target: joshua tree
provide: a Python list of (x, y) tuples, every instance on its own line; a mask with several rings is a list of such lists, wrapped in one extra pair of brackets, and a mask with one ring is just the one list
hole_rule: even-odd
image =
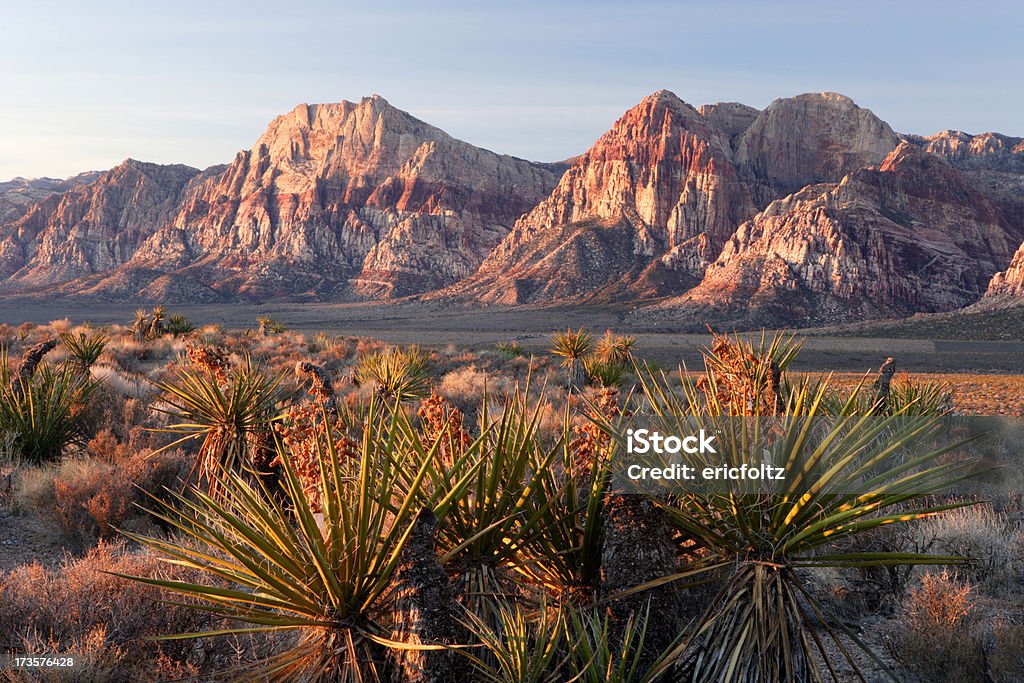
[(135, 311), (135, 319), (132, 328), (135, 340), (140, 342), (145, 340), (149, 330), (149, 318), (147, 313), (144, 309), (140, 308)]
[(165, 307), (161, 305), (157, 305), (153, 309), (148, 332), (149, 339), (156, 339), (162, 336), (165, 331), (164, 321), (166, 317), (166, 311)]
[(256, 320), (259, 326), (258, 331), (259, 335), (264, 337), (268, 335), (268, 327), (273, 323), (273, 319), (269, 316), (258, 316)]

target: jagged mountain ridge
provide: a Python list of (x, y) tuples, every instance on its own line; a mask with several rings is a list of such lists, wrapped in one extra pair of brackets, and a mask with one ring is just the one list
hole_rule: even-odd
[(692, 107), (668, 91), (658, 91), (624, 114), (587, 152), (560, 165), (530, 162), (472, 147), (373, 96), (352, 104), (302, 105), (272, 121), (251, 150), (241, 151), (229, 165), (203, 170), (126, 162), (95, 180), (49, 196), (0, 225), (0, 263), (9, 293), (39, 292), (180, 301), (377, 299), (414, 294), (472, 303), (662, 302), (654, 315), (681, 318), (700, 310), (724, 311), (742, 321), (844, 320), (956, 308), (987, 296), (1004, 302), (1024, 294), (1024, 254), (1014, 258), (1024, 236), (1024, 147), (1020, 139), (991, 133), (973, 136), (949, 130), (929, 137), (898, 135), (872, 112), (833, 92), (778, 99), (761, 111), (735, 102)]
[(773, 200), (812, 183), (839, 180), (843, 174), (882, 160), (900, 141), (887, 124), (846, 97), (833, 93), (809, 94), (775, 101), (762, 112), (734, 103), (707, 105), (697, 110), (667, 91), (658, 91), (627, 112), (595, 145), (572, 165), (550, 196), (520, 221), (474, 276), (452, 288), (452, 296), (496, 303), (540, 303), (554, 300), (603, 301), (650, 298), (679, 293), (701, 282), (705, 270), (740, 224)]
[(813, 185), (773, 203), (739, 228), (699, 285), (682, 296), (659, 303), (669, 319), (683, 319), (697, 310), (713, 310), (719, 319), (747, 325), (780, 324), (831, 324), (863, 319), (952, 310), (972, 304), (984, 294), (993, 277), (1007, 266), (1024, 236), (1024, 221), (1003, 211), (1001, 207), (943, 159), (904, 142), (879, 165), (849, 173), (838, 183)]
[[(385, 297), (435, 289), (472, 273), (518, 218), (551, 191), (562, 169), (558, 164), (539, 164), (473, 147), (391, 106), (377, 95), (354, 103), (302, 105), (273, 121), (251, 150), (240, 152), (230, 165), (200, 173), (193, 169), (194, 182), (167, 188), (176, 194), (167, 211), (145, 215), (146, 230), (118, 236), (117, 257), (102, 272), (88, 255), (65, 261), (64, 291), (120, 297), (175, 294), (204, 299), (231, 297), (255, 300), (295, 297), (345, 298), (358, 296)], [(54, 261), (46, 235), (77, 237), (59, 207), (39, 206), (34, 217), (27, 216), (14, 225), (25, 258), (7, 289), (61, 281), (49, 267)], [(143, 191), (138, 199), (151, 203)]]

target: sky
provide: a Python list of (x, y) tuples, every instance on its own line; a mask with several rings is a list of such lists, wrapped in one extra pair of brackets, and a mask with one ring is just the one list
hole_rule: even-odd
[(0, 0), (0, 178), (66, 175), (108, 168), (127, 158), (200, 167), (229, 162), (238, 150), (250, 147), (271, 119), (301, 103), (351, 101), (377, 92), (397, 106), (465, 141), (500, 152), (542, 161), (563, 159), (586, 150), (621, 114), (649, 93), (665, 87), (695, 106), (716, 101), (740, 101), (761, 109), (777, 97), (827, 90), (845, 93), (902, 132), (929, 134), (949, 128), (975, 133), (991, 130), (1024, 137), (1024, 2), (808, 2), (789, 0), (694, 2), (517, 1), (493, 2), (344, 2), (177, 0), (66, 2)]

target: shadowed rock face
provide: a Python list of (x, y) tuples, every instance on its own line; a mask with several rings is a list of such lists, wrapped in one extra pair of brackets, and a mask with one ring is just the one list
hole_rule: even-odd
[(861, 318), (955, 309), (976, 301), (985, 291), (992, 276), (1007, 265), (1024, 234), (1024, 223), (1010, 221), (1000, 207), (946, 162), (904, 142), (876, 168), (853, 172), (836, 184), (814, 185), (773, 203), (737, 230), (699, 286), (685, 295), (661, 305), (679, 315), (697, 308), (716, 308), (722, 316), (755, 324), (774, 322), (824, 324)]
[(880, 163), (900, 142), (892, 129), (869, 110), (858, 107), (850, 98), (834, 93), (819, 93), (774, 100), (745, 131), (737, 143), (736, 162), (753, 186), (753, 194), (759, 206), (797, 191), (810, 184), (836, 181), (849, 172)]

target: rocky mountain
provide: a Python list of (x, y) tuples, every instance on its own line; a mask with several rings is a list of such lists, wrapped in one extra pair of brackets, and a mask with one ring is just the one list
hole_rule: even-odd
[(838, 180), (847, 172), (882, 161), (900, 141), (885, 123), (844, 96), (831, 93), (812, 94), (777, 100), (762, 112), (734, 102), (693, 108), (668, 91), (658, 91), (627, 112), (592, 148), (573, 163), (551, 195), (520, 220), (474, 276), (454, 287), (451, 295), (492, 303), (549, 302), (563, 300), (634, 300), (683, 292), (698, 283), (737, 227), (769, 202), (812, 183)]
[(20, 286), (66, 281), (64, 291), (118, 297), (131, 296), (200, 298), (240, 297), (248, 299), (370, 296), (387, 297), (435, 289), (472, 273), (522, 214), (537, 204), (554, 186), (563, 167), (499, 155), (464, 143), (373, 96), (354, 103), (302, 105), (273, 121), (251, 150), (240, 152), (231, 164), (204, 172), (176, 167), (156, 178), (156, 166), (142, 171), (131, 161), (73, 195), (40, 204), (16, 224), (4, 244), (12, 247), (2, 262)]
[(474, 304), (648, 303), (653, 318), (675, 321), (732, 321), (739, 325), (818, 324), (955, 309), (982, 301), (995, 304), (1024, 301), (1024, 140), (992, 133), (972, 135), (949, 130), (929, 137), (898, 135), (872, 112), (833, 92), (778, 99), (761, 111), (733, 101), (694, 108), (664, 89), (650, 95), (624, 114), (588, 151), (561, 164), (541, 164), (494, 153), (461, 141), (374, 96), (355, 102), (300, 106), (273, 121), (250, 150), (239, 152), (231, 163), (204, 170), (129, 161), (101, 175), (61, 181), (15, 181), (0, 185), (0, 292), (83, 295), (175, 301), (384, 299), (409, 295)]
[(989, 192), (1024, 198), (1024, 139), (1011, 137), (990, 132), (977, 135), (971, 135), (958, 131), (948, 130), (928, 137), (905, 135), (904, 139), (932, 154), (941, 157), (973, 179), (979, 187)]
[(743, 325), (782, 324), (828, 324), (859, 319), (951, 310), (976, 302), (985, 292), (994, 274), (1006, 268), (1024, 237), (1024, 219), (1004, 211), (998, 203), (980, 191), (970, 179), (941, 158), (905, 142), (889, 154), (880, 166), (853, 171), (837, 183), (811, 185), (773, 203), (739, 228), (696, 288), (680, 297), (663, 302), (658, 308), (679, 321), (699, 310)]
[(14, 286), (21, 288), (65, 282), (84, 275), (106, 272), (127, 262), (146, 238), (173, 217), (184, 188), (200, 171), (186, 166), (164, 166), (128, 160), (90, 182), (75, 185), (63, 193), (53, 194), (32, 206), (20, 219), (0, 229), (0, 274), (8, 279), (7, 288)]
[(101, 172), (86, 172), (65, 179), (43, 178), (28, 179), (20, 177), (4, 182), (0, 182), (0, 225), (12, 223), (22, 216), (37, 203), (52, 195), (64, 192), (75, 186), (93, 181), (99, 176)]

